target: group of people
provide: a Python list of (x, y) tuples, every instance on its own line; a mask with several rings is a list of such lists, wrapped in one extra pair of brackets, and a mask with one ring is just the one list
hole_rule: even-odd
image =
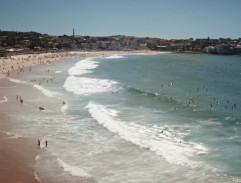
[[(193, 91), (195, 91), (200, 94), (197, 95), (200, 96), (202, 91), (200, 88), (195, 89), (197, 90), (189, 90), (189, 94), (191, 95), (188, 100), (188, 106), (193, 107), (198, 105), (198, 97), (195, 97)], [(232, 104), (231, 106), (231, 103), (228, 99), (226, 103), (224, 106), (225, 109), (231, 108), (229, 109), (234, 110), (238, 108), (237, 104)], [(215, 107), (220, 104), (218, 100), (215, 98), (214, 97), (212, 102), (211, 100), (210, 109), (211, 111), (215, 111)], [(225, 118), (227, 121), (227, 119), (231, 120), (235, 119), (235, 117), (230, 111), (231, 115), (230, 116)], [(205, 84), (203, 87), (203, 90), (206, 94), (209, 91), (207, 86)], [(164, 97), (165, 93), (164, 86), (163, 84), (161, 85), (162, 89), (162, 94)], [(209, 119), (213, 120), (217, 120), (218, 118), (214, 116)], [(166, 86), (170, 87), (174, 85), (174, 84), (172, 81), (171, 83)], [(173, 101), (174, 99), (173, 97), (169, 97), (168, 96), (169, 100)], [(170, 110), (175, 110), (178, 108), (173, 108)]]
[(16, 98), (17, 101), (19, 99), (21, 104), (23, 104), (23, 99), (21, 98), (22, 97), (17, 95)]
[[(48, 141), (46, 139), (45, 143), (45, 147), (49, 146), (48, 145)], [(40, 140), (38, 138), (38, 148), (40, 148)]]

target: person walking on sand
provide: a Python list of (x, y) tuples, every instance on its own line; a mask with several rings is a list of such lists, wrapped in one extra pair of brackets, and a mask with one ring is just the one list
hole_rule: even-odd
[(38, 148), (40, 148), (40, 140), (38, 138)]
[(45, 147), (47, 147), (48, 143), (46, 139), (45, 143)]

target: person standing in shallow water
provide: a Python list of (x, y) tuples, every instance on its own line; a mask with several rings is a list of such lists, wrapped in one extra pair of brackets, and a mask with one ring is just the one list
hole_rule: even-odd
[(40, 140), (38, 138), (38, 148), (40, 148)]

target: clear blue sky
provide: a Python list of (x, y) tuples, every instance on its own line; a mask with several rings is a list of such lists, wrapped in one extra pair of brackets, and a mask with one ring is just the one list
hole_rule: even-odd
[(0, 0), (0, 30), (7, 30), (22, 31), (33, 31), (55, 35), (71, 34), (74, 27), (76, 35), (108, 36), (106, 35), (130, 35), (144, 37), (156, 37), (170, 39), (175, 38), (179, 39), (184, 38), (205, 38), (209, 36), (212, 38), (237, 38), (241, 37), (241, 0)]

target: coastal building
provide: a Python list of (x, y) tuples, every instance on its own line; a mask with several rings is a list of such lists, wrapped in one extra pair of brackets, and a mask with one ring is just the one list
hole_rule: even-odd
[(219, 44), (221, 45), (216, 45), (215, 48), (215, 53), (220, 54), (229, 54), (230, 50), (230, 45), (228, 44)]
[(23, 44), (25, 47), (29, 47), (30, 45), (30, 40), (23, 40)]
[(91, 49), (96, 50), (98, 49), (98, 43), (92, 43), (91, 45)]
[(101, 49), (106, 49), (107, 45), (106, 47), (106, 42), (102, 41), (99, 41), (98, 43), (98, 47)]
[(234, 49), (235, 53), (237, 54), (241, 54), (241, 45), (237, 45)]
[(215, 49), (215, 47), (211, 46), (206, 47), (204, 48), (204, 52), (209, 53), (214, 53)]
[(166, 46), (157, 46), (157, 50), (162, 51), (168, 51), (168, 47)]
[(6, 50), (2, 49), (0, 49), (0, 57), (6, 57), (7, 55), (7, 54)]

